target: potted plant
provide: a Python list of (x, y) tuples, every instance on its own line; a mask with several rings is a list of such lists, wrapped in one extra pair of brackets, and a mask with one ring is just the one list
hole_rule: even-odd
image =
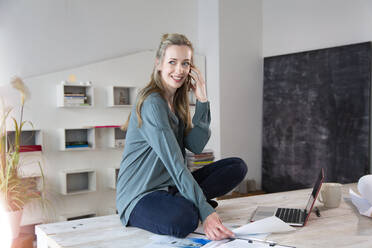
[[(28, 91), (22, 80), (17, 77), (12, 80), (12, 86), (20, 92), (21, 96), (21, 104), (20, 117), (19, 121), (13, 117), (9, 116), (11, 115), (12, 108), (5, 106), (4, 99), (0, 99), (0, 202), (2, 209), (4, 209), (8, 215), (9, 223), (12, 228), (12, 237), (16, 238), (18, 234), (24, 206), (31, 201), (35, 199), (43, 199), (43, 190), (37, 190), (36, 187), (37, 182), (35, 178), (22, 178), (19, 172), (20, 164), (20, 138), (23, 126), (29, 124), (32, 126), (31, 122), (23, 120), (23, 111), (25, 102), (28, 96)], [(7, 139), (7, 124), (12, 123), (14, 132), (15, 133), (13, 142), (9, 142)], [(44, 178), (42, 169), (39, 163), (42, 181), (42, 188), (44, 188)], [(10, 117), (10, 123), (8, 121)]]

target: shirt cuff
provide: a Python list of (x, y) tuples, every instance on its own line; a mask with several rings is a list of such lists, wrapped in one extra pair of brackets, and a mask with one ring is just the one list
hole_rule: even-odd
[(193, 119), (193, 121), (197, 121), (196, 122), (204, 120), (205, 121), (210, 121), (209, 119), (210, 103), (209, 101), (205, 102), (201, 102), (197, 100), (196, 103), (195, 113)]
[(199, 208), (200, 218), (203, 223), (204, 221), (208, 216), (214, 212), (215, 212), (215, 210), (211, 205), (210, 207), (209, 203), (205, 202), (205, 204), (203, 206)]

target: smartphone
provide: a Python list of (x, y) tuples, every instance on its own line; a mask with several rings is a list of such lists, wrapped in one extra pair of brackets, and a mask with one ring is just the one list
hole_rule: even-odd
[[(194, 87), (196, 83), (193, 78), (189, 75), (188, 74), (188, 78), (190, 78), (189, 82), (190, 82)], [(194, 69), (194, 65), (191, 65), (190, 71), (189, 72), (193, 71), (192, 70), (193, 67)]]

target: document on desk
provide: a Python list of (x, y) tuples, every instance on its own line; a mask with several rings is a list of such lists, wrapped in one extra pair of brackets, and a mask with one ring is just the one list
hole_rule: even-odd
[(247, 224), (233, 230), (233, 231), (236, 235), (241, 236), (246, 234), (250, 234), (271, 233), (276, 233), (283, 232), (294, 231), (295, 229), (280, 219), (275, 216), (271, 216), (271, 217), (266, 218), (250, 223)]
[[(272, 247), (270, 242), (267, 242), (263, 239), (270, 233), (286, 232), (295, 230), (296, 229), (274, 216), (256, 221), (242, 226), (233, 230), (235, 235), (235, 239), (216, 241), (212, 241), (202, 247), (205, 248), (219, 248), (252, 247), (250, 248), (259, 247)], [(282, 246), (278, 244), (274, 244), (276, 248), (287, 247), (289, 246)]]

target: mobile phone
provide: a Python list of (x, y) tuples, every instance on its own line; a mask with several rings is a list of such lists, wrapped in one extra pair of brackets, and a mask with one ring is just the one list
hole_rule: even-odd
[[(196, 83), (194, 79), (189, 75), (187, 76), (191, 79), (189, 81), (194, 87)], [(194, 69), (194, 67), (192, 64), (189, 72), (193, 71), (192, 70), (193, 67)]]

